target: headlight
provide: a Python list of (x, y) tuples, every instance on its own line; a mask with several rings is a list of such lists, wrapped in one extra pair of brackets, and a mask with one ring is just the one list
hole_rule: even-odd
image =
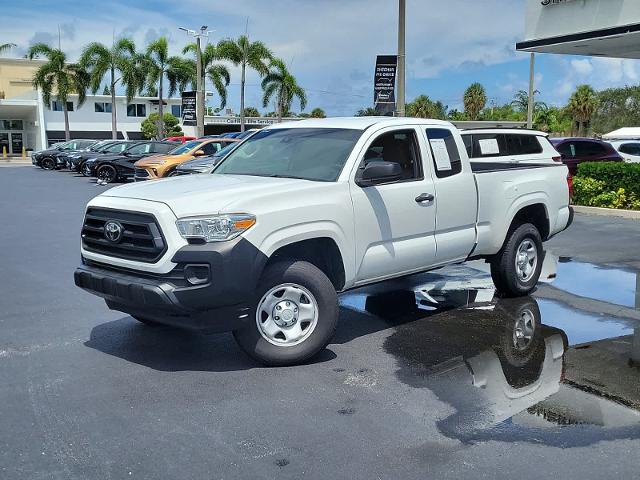
[(227, 215), (218, 215), (207, 217), (197, 217), (180, 219), (175, 222), (182, 237), (186, 239), (200, 239), (206, 242), (217, 242), (229, 240), (235, 238), (248, 229), (253, 226), (256, 222), (255, 216), (247, 214), (231, 214)]

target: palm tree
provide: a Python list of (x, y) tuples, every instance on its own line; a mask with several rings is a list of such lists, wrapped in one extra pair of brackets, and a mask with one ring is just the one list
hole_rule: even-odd
[(260, 112), (254, 107), (248, 106), (250, 107), (245, 107), (244, 111), (245, 117), (260, 117)]
[(567, 107), (567, 111), (571, 114), (574, 122), (578, 127), (578, 135), (585, 135), (598, 104), (598, 99), (597, 94), (591, 86), (587, 85), (580, 85), (572, 95), (569, 100)]
[(78, 106), (82, 105), (86, 98), (86, 92), (90, 85), (91, 81), (90, 75), (78, 64), (66, 63), (66, 54), (59, 49), (54, 49), (43, 43), (37, 43), (30, 48), (27, 54), (29, 59), (41, 56), (47, 57), (47, 62), (38, 68), (33, 77), (33, 86), (42, 90), (43, 101), (50, 109), (52, 95), (62, 104), (64, 114), (65, 132), (65, 139), (70, 141), (70, 136), (67, 101), (69, 96), (74, 93), (78, 95)]
[(276, 110), (279, 121), (281, 120), (284, 114), (290, 112), (291, 106), (294, 98), (298, 98), (302, 111), (306, 106), (307, 102), (306, 93), (298, 84), (294, 76), (290, 73), (282, 60), (278, 59), (273, 59), (270, 65), (270, 72), (262, 79), (262, 87), (264, 91), (263, 102), (263, 106), (267, 107), (272, 97), (276, 96)]
[(246, 35), (242, 35), (237, 40), (229, 39), (221, 40), (218, 44), (217, 48), (220, 58), (227, 60), (235, 65), (241, 67), (241, 84), (240, 99), (241, 131), (245, 131), (245, 118), (244, 113), (245, 101), (246, 71), (247, 67), (251, 68), (256, 71), (262, 76), (267, 75), (269, 70), (266, 62), (271, 60), (273, 56), (270, 50), (260, 41), (251, 42)]
[(356, 112), (355, 116), (359, 117), (372, 116), (380, 116), (380, 114), (375, 108), (371, 107), (367, 107), (359, 110)]
[(168, 42), (166, 37), (161, 37), (147, 45), (144, 63), (147, 74), (147, 84), (149, 89), (154, 88), (157, 84), (158, 98), (158, 130), (160, 138), (164, 136), (163, 111), (164, 80), (166, 76), (169, 83), (168, 95), (171, 96), (178, 90), (183, 90), (193, 79), (188, 62), (180, 57), (169, 56), (168, 49)]
[(0, 44), (0, 54), (4, 53), (5, 51), (9, 50), (14, 47), (16, 47), (16, 44), (12, 43), (7, 43), (3, 44)]
[(311, 111), (310, 116), (312, 118), (326, 118), (326, 114), (324, 110), (321, 108), (315, 108)]
[[(528, 110), (529, 98), (528, 92), (524, 90), (519, 90), (514, 94), (514, 99), (511, 103), (515, 110), (522, 113), (527, 113)], [(541, 109), (547, 108), (547, 105), (543, 102), (537, 100), (534, 104), (534, 113)], [(534, 96), (540, 93), (537, 89), (534, 92)]]
[(464, 108), (470, 120), (477, 120), (481, 111), (485, 108), (487, 100), (486, 92), (484, 88), (481, 84), (476, 82), (471, 85), (465, 92), (463, 98)]
[(428, 96), (424, 95), (420, 95), (412, 102), (407, 105), (407, 115), (411, 117), (424, 118), (436, 118), (440, 115), (439, 108)]
[[(204, 86), (207, 76), (216, 90), (221, 100), (220, 105), (221, 110), (226, 106), (227, 98), (227, 87), (230, 82), (230, 75), (226, 66), (214, 62), (220, 58), (217, 47), (212, 44), (207, 44), (201, 52), (202, 66), (202, 81)], [(193, 79), (191, 82), (193, 86), (197, 85), (196, 74), (197, 70), (196, 65), (196, 60), (186, 60), (193, 73)], [(191, 52), (195, 57), (197, 50), (197, 43), (192, 43), (185, 46), (182, 51), (183, 55)]]
[(104, 79), (105, 75), (109, 74), (108, 86), (104, 90), (109, 92), (111, 99), (112, 138), (117, 139), (116, 87), (118, 83), (126, 87), (126, 95), (128, 104), (143, 86), (144, 82), (144, 76), (139, 65), (139, 57), (136, 52), (135, 45), (131, 39), (123, 38), (113, 44), (110, 48), (98, 42), (91, 43), (85, 47), (78, 63), (90, 72), (92, 93), (96, 93)]

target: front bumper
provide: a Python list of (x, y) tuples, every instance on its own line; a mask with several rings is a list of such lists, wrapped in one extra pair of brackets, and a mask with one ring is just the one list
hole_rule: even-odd
[[(171, 260), (178, 265), (170, 273), (161, 275), (123, 269), (84, 260), (82, 265), (75, 270), (74, 279), (77, 286), (104, 299), (110, 309), (149, 319), (156, 322), (187, 329), (208, 332), (231, 331), (242, 327), (249, 319), (252, 300), (257, 281), (266, 262), (266, 258), (249, 241), (239, 238), (232, 241), (217, 244), (189, 245), (179, 250)], [(188, 280), (195, 267), (199, 272), (208, 271), (208, 276), (205, 283), (194, 285)]]

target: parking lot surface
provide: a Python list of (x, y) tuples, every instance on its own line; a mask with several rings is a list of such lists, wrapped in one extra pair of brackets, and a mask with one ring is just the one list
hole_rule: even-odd
[(542, 285), (532, 298), (496, 299), (483, 265), (464, 265), (343, 294), (340, 322), (335, 339), (321, 355), (305, 366), (265, 369), (242, 354), (229, 334), (205, 336), (167, 328), (151, 328), (106, 307), (102, 301), (73, 286), (73, 271), (79, 262), (80, 229), (85, 202), (106, 189), (73, 174), (24, 167), (0, 169), (0, 292), (0, 479), (181, 478), (201, 479), (240, 478), (638, 478), (640, 442), (640, 261), (636, 252), (640, 237), (640, 222), (614, 218), (577, 216), (573, 228), (546, 243), (548, 261), (556, 269), (555, 282)]

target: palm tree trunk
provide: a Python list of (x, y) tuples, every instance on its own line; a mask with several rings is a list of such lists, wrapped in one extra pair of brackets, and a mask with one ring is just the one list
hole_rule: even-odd
[(64, 120), (65, 128), (65, 140), (68, 141), (70, 140), (70, 132), (69, 121), (67, 104), (66, 99), (63, 103)]
[(244, 63), (242, 64), (241, 81), (241, 104), (240, 106), (241, 132), (245, 132), (245, 111), (244, 113), (245, 105), (244, 107), (245, 100), (244, 96), (245, 96), (246, 69), (246, 64)]
[(165, 137), (164, 136), (163, 109), (163, 75), (161, 74), (160, 76), (158, 94), (159, 99), (158, 110), (159, 115), (158, 126), (158, 141)]
[(112, 139), (117, 141), (117, 125), (116, 106), (115, 83), (115, 70), (113, 66), (111, 68), (111, 92), (110, 90), (111, 98), (111, 105), (112, 113), (111, 111), (112, 131)]

